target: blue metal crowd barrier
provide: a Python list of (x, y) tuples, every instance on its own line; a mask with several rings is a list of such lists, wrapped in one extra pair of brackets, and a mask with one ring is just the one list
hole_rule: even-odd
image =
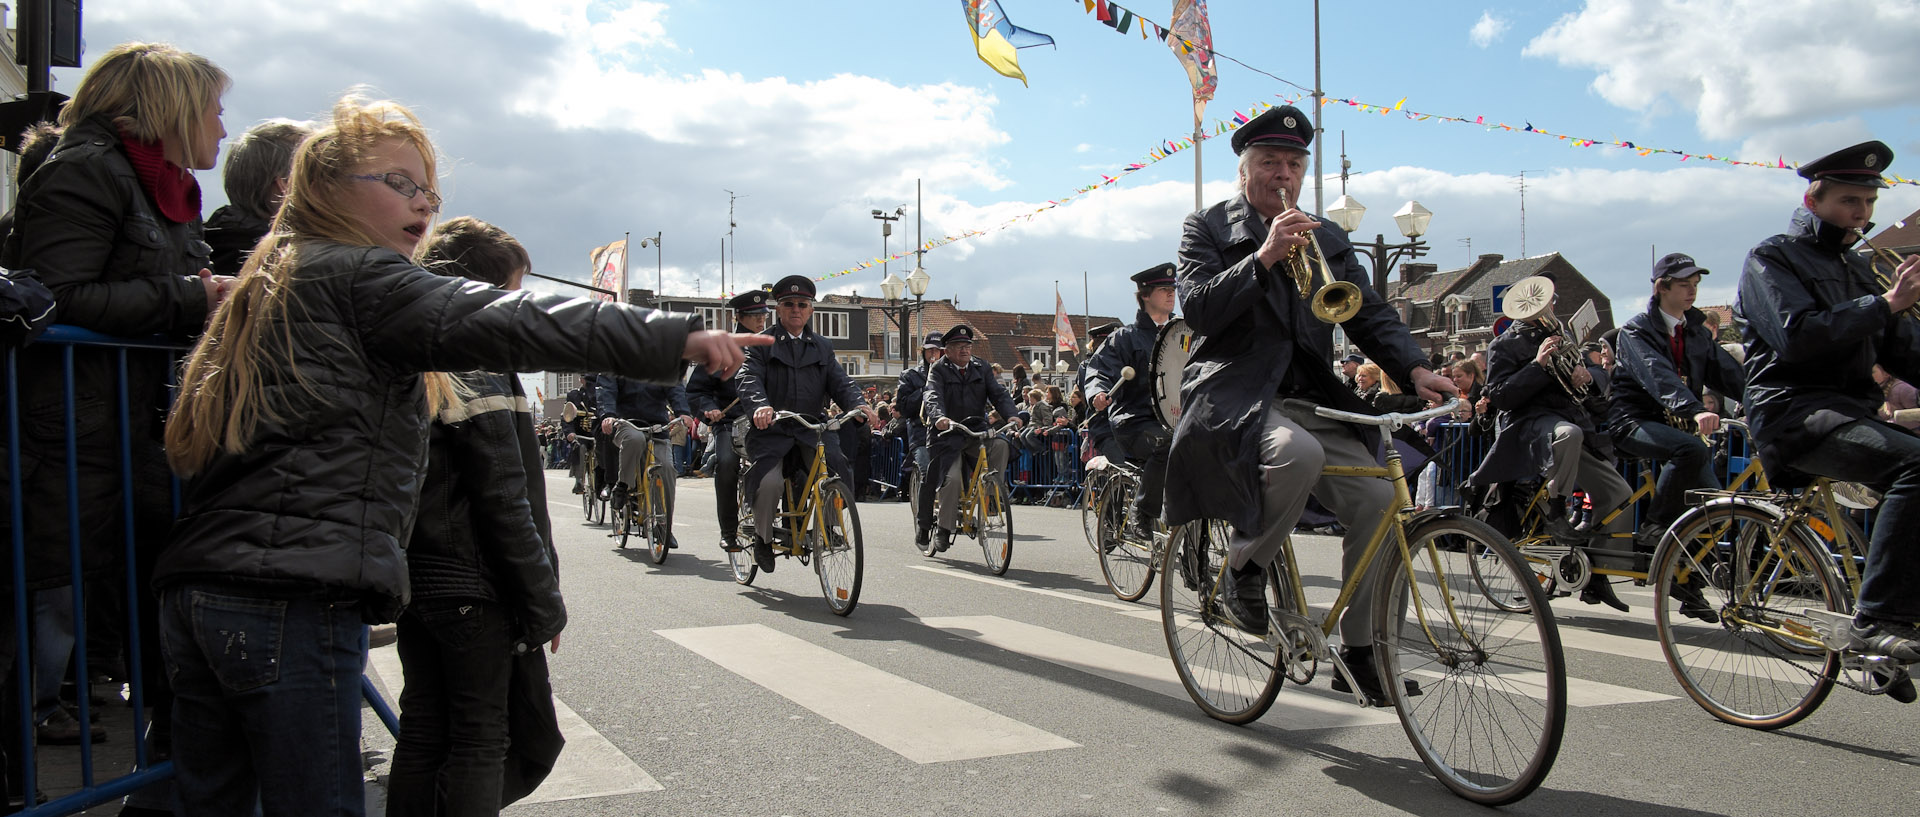
[[(22, 478), (19, 349), (5, 350), (6, 465), (12, 598), (10, 606), (13, 655), (11, 679), (16, 704), (11, 716), (12, 735), (0, 729), (0, 746), (17, 755), (18, 780), (9, 780), (9, 788), (24, 798), (26, 815), (67, 815), (111, 801), (173, 776), (173, 762), (156, 760), (146, 740), (148, 696), (141, 631), (140, 582), (146, 579), (136, 571), (132, 414), (127, 398), (130, 349), (168, 351), (170, 373), (186, 346), (167, 339), (123, 339), (67, 326), (53, 326), (34, 343), (39, 347), (56, 349), (60, 357), (65, 443), (62, 465), (66, 489), (65, 513), (67, 534), (68, 589), (73, 607), (72, 677), (77, 680), (79, 782), (69, 791), (63, 785), (48, 802), (35, 805), (36, 793), (43, 789), (35, 742), (34, 645), (30, 630), (27, 548)], [(107, 350), (112, 356), (117, 399), (110, 410), (117, 443), (117, 492), (122, 540), (119, 553), (122, 566), (115, 581), (126, 613), (124, 654), (132, 722), (133, 769), (125, 774), (102, 779), (96, 774), (93, 747), (87, 734), (91, 720), (87, 595), (114, 586), (100, 582), (90, 586), (83, 570), (77, 433), (74, 380), (74, 351), (83, 347)], [(365, 696), (388, 729), (397, 730), (397, 719), (371, 683), (362, 678)], [(169, 488), (175, 513), (180, 506), (177, 481)]]
[[(1057, 500), (1063, 505), (1069, 504), (1077, 497), (1084, 475), (1084, 468), (1079, 455), (1082, 444), (1081, 436), (1069, 431), (1042, 435), (1028, 434), (1015, 444), (1006, 469), (1012, 496), (1015, 501), (1052, 504)], [(1045, 446), (1036, 450), (1033, 445)]]
[(871, 449), (869, 479), (872, 484), (888, 497), (902, 498), (906, 495), (903, 489), (903, 471), (906, 455), (906, 439), (890, 435), (881, 435), (875, 440)]

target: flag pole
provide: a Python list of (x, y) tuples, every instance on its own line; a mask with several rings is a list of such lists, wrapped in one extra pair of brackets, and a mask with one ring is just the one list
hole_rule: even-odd
[[(630, 239), (630, 231), (623, 232), (622, 271), (621, 286), (630, 289), (628, 274), (628, 259), (631, 250)], [(616, 300), (623, 299), (623, 296), (617, 295)], [(656, 293), (657, 298), (660, 293)]]

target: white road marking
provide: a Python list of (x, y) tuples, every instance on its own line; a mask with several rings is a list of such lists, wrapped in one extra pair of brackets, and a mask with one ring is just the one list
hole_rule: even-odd
[[(558, 722), (566, 742), (553, 770), (537, 790), (516, 803), (539, 803), (660, 791), (665, 788), (556, 696), (554, 702)], [(369, 670), (375, 673), (389, 690), (401, 690), (404, 675), (396, 647), (390, 645), (369, 651)]]
[(757, 623), (655, 631), (679, 645), (865, 738), (920, 764), (1078, 747), (1079, 744)]
[[(1059, 591), (993, 577), (977, 575), (949, 568), (922, 566), (914, 566), (914, 569), (951, 577), (966, 579), (986, 584), (1029, 592), (1103, 607), (1132, 614), (1140, 612), (1141, 608), (1137, 605), (1124, 603), (1118, 601)], [(1158, 611), (1148, 611), (1153, 613), (1152, 617), (1158, 619)]]
[[(1145, 653), (991, 615), (923, 618), (922, 622), (929, 626), (1021, 654), (1174, 698), (1188, 705), (1192, 703), (1167, 655)], [(1271, 711), (1261, 719), (1266, 724), (1289, 730), (1318, 729), (1399, 723), (1391, 710), (1358, 708), (1348, 697), (1317, 686), (1303, 689), (1285, 684)]]

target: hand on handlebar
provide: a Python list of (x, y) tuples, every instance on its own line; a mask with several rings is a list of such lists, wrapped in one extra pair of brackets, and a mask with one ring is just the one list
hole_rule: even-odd
[(945, 417), (940, 417), (935, 422), (935, 429), (941, 432), (945, 432), (951, 425), (951, 421)]
[(775, 410), (769, 406), (764, 406), (755, 410), (753, 414), (753, 423), (755, 428), (764, 430), (770, 426), (774, 420), (775, 414)]

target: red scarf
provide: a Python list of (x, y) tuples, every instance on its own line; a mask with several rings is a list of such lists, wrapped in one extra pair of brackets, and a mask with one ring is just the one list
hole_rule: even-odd
[(171, 222), (182, 223), (191, 221), (199, 216), (201, 205), (200, 190), (194, 177), (164, 157), (163, 144), (156, 142), (142, 142), (123, 132), (122, 140), (129, 160), (142, 186), (164, 217)]

